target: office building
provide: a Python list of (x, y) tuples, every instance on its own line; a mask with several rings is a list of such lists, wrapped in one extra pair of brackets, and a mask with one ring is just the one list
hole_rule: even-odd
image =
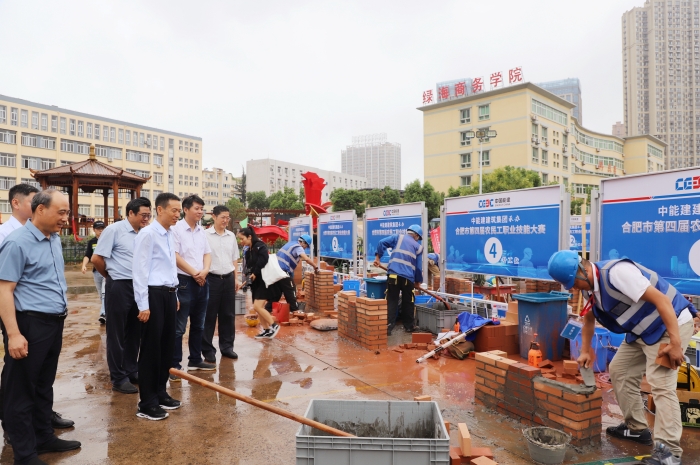
[(643, 6), (634, 8), (622, 14), (622, 46), (624, 121), (628, 135), (652, 134), (668, 144), (665, 156), (667, 169), (685, 168), (700, 165), (700, 114), (697, 110), (700, 106), (700, 0), (656, 0), (645, 2)]
[(626, 136), (626, 130), (625, 125), (621, 122), (617, 121), (612, 127), (612, 135), (619, 138), (625, 138)]
[[(524, 83), (417, 108), (423, 113), (424, 141), (424, 179), (432, 184), (438, 191), (447, 192), (450, 187), (467, 186), (478, 182), (480, 150), (484, 174), (508, 165), (538, 171), (544, 184), (562, 183), (576, 193), (584, 193), (588, 187), (598, 187), (602, 178), (664, 170), (663, 156), (666, 144), (653, 136), (645, 135), (623, 138), (594, 132), (583, 127), (573, 116), (575, 105), (531, 83)], [(468, 131), (496, 130), (496, 138), (480, 140), (468, 138)]]
[(209, 169), (205, 168), (202, 172), (202, 187), (201, 194), (202, 198), (205, 202), (205, 207), (206, 211), (211, 211), (216, 205), (225, 205), (228, 200), (234, 196), (234, 190), (236, 186), (236, 181), (232, 174), (226, 172), (220, 168), (215, 168)]
[(580, 82), (578, 78), (567, 78), (567, 79), (545, 82), (537, 84), (540, 87), (554, 94), (575, 105), (572, 111), (572, 116), (576, 118), (579, 124), (583, 124), (582, 117), (582, 95)]
[(262, 191), (269, 195), (275, 192), (283, 191), (286, 186), (298, 193), (303, 186), (301, 174), (309, 171), (315, 173), (326, 181), (326, 186), (322, 193), (323, 202), (330, 201), (330, 193), (337, 188), (352, 189), (360, 189), (367, 188), (368, 181), (364, 177), (347, 174), (335, 171), (324, 170), (309, 166), (279, 160), (267, 159), (259, 159), (246, 161), (246, 189), (247, 193)]
[[(31, 176), (30, 169), (43, 170), (88, 159), (90, 145), (94, 145), (98, 160), (145, 178), (149, 178), (142, 190), (142, 195), (153, 199), (164, 191), (180, 194), (201, 192), (202, 160), (203, 145), (202, 138), (104, 117), (0, 95), (0, 213), (3, 221), (7, 220), (11, 212), (7, 191), (17, 183), (27, 183), (40, 186)], [(104, 217), (103, 195), (80, 192), (78, 214), (88, 217)], [(121, 193), (119, 205), (125, 206), (128, 199), (126, 193)], [(109, 217), (115, 216), (110, 205)]]
[(387, 186), (393, 189), (399, 190), (403, 187), (401, 183), (401, 144), (387, 142), (387, 135), (384, 133), (352, 137), (352, 145), (347, 146), (345, 150), (341, 150), (341, 172), (367, 179), (367, 187), (381, 189)]

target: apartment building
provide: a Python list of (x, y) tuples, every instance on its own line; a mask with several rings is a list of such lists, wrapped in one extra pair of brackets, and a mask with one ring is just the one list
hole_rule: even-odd
[[(524, 83), (419, 107), (424, 119), (424, 178), (440, 191), (447, 192), (449, 187), (468, 186), (478, 181), (480, 151), (483, 172), (488, 173), (497, 168), (509, 165), (537, 171), (541, 176), (543, 184), (560, 183), (570, 186), (572, 192), (583, 193), (589, 187), (597, 187), (603, 178), (664, 170), (665, 143), (650, 135), (621, 138), (588, 130), (578, 123), (572, 113), (575, 105), (531, 83)], [(469, 131), (496, 130), (496, 138), (469, 139)]]
[(382, 189), (387, 186), (393, 189), (399, 190), (403, 187), (401, 183), (401, 144), (388, 142), (386, 133), (373, 134), (353, 137), (352, 144), (341, 150), (341, 169), (342, 173), (363, 177), (367, 180), (367, 187), (373, 189)]
[(286, 187), (292, 188), (296, 193), (303, 187), (301, 173), (309, 171), (315, 173), (326, 181), (326, 186), (321, 194), (324, 201), (330, 201), (330, 193), (337, 188), (352, 189), (363, 189), (368, 187), (367, 179), (361, 176), (356, 176), (335, 171), (324, 170), (309, 166), (271, 159), (259, 159), (246, 161), (247, 184), (246, 188), (247, 192), (264, 191), (268, 196), (274, 192), (281, 191)]
[[(201, 192), (203, 142), (201, 138), (184, 134), (38, 103), (7, 96), (0, 95), (0, 215), (5, 222), (11, 212), (7, 191), (17, 183), (27, 183), (40, 186), (31, 176), (30, 169), (43, 170), (84, 160), (89, 156), (89, 145), (94, 145), (97, 159), (126, 171), (148, 179), (142, 190), (142, 195), (154, 199), (159, 194), (165, 191), (181, 195)], [(89, 217), (104, 217), (104, 203), (101, 195), (80, 192), (79, 197), (79, 214)], [(122, 206), (128, 202), (128, 195), (120, 194)], [(113, 207), (109, 207), (108, 216), (114, 217)]]
[(213, 207), (220, 205), (225, 205), (228, 200), (234, 196), (234, 191), (237, 185), (236, 179), (232, 174), (227, 172), (220, 168), (205, 169), (202, 172), (202, 187), (201, 194), (202, 198), (205, 202), (205, 209), (210, 212)]

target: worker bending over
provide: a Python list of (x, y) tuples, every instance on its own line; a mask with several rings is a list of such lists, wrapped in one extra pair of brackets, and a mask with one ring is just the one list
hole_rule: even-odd
[(270, 299), (267, 303), (265, 309), (272, 313), (272, 302), (278, 302), (283, 294), (287, 302), (290, 306), (290, 311), (298, 311), (296, 288), (294, 281), (294, 272), (300, 260), (305, 261), (314, 268), (316, 273), (320, 269), (315, 265), (313, 261), (305, 252), (312, 244), (312, 240), (311, 236), (304, 234), (299, 238), (297, 243), (289, 242), (282, 247), (276, 254), (279, 265), (288, 277), (276, 282), (268, 287), (268, 295)]

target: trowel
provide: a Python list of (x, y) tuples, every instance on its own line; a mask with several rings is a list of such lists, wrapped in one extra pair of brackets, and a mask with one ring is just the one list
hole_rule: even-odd
[(588, 367), (580, 366), (580, 372), (586, 386), (591, 387), (595, 387), (596, 385), (595, 376), (592, 368)]

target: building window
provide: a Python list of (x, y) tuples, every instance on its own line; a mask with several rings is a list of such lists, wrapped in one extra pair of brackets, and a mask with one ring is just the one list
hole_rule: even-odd
[(22, 133), (22, 137), (21, 142), (23, 146), (33, 147), (45, 149), (55, 150), (56, 146), (56, 139), (52, 137), (48, 137), (26, 133)]
[(43, 113), (41, 115), (41, 130), (46, 131), (48, 131), (48, 115)]
[(111, 143), (115, 143), (116, 141), (116, 128), (112, 127), (110, 129), (110, 141)]
[(14, 131), (4, 130), (0, 130), (0, 141), (1, 143), (12, 144), (16, 144), (16, 132)]
[(32, 112), (32, 129), (34, 129), (38, 130), (39, 128), (39, 113), (37, 112)]
[(163, 163), (163, 155), (158, 154), (154, 154), (153, 157), (153, 163), (157, 165), (162, 165)]
[(532, 130), (531, 128), (532, 133), (532, 137), (536, 139), (537, 138), (539, 137), (539, 127), (536, 123), (532, 123)]
[(16, 108), (11, 108), (11, 120), (10, 124), (14, 126), (18, 126), (18, 109)]
[(91, 205), (79, 205), (78, 208), (78, 214), (81, 215), (86, 216), (90, 216), (91, 214)]
[(466, 108), (468, 109), (464, 109), (460, 110), (460, 123), (463, 124), (471, 123), (471, 108)]
[(482, 153), (481, 159), (482, 161), (482, 166), (490, 166), (490, 150), (484, 150)]
[(544, 185), (548, 184), (549, 180), (548, 179), (548, 174), (546, 173), (541, 173), (542, 179), (543, 186)]
[(10, 202), (7, 200), (0, 200), (0, 213), (7, 214), (11, 214), (12, 210)]
[(60, 133), (62, 134), (66, 134), (67, 132), (66, 124), (67, 125), (66, 119), (65, 117), (61, 117), (60, 120)]
[(83, 137), (84, 135), (84, 122), (82, 121), (78, 121), (77, 132), (77, 136), (79, 137)]
[(55, 167), (55, 160), (51, 159), (45, 159), (37, 157), (32, 157), (22, 156), (22, 168), (26, 169), (43, 170), (50, 169)]
[(471, 153), (460, 154), (461, 162), (460, 164), (462, 169), (471, 168)]
[(101, 128), (99, 124), (95, 124), (94, 126), (95, 128), (95, 132), (94, 136), (96, 140), (100, 140), (101, 130)]
[(24, 128), (28, 128), (28, 111), (26, 110), (21, 110), (21, 117), (20, 126)]
[(562, 166), (563, 170), (567, 171), (569, 170), (569, 166), (568, 163), (569, 157), (567, 156), (562, 156)]
[(467, 138), (467, 131), (464, 131), (460, 133), (461, 143), (462, 146), (467, 146), (471, 145), (471, 139)]
[(152, 146), (152, 142), (151, 135), (149, 134), (147, 135), (146, 136), (146, 146), (147, 148), (151, 148)]
[(0, 177), (0, 190), (8, 190), (16, 185), (16, 178), (12, 177)]
[(102, 140), (106, 142), (110, 140), (109, 135), (109, 127), (107, 126), (103, 126), (103, 138)]
[(125, 132), (125, 141), (126, 145), (131, 145), (131, 131), (127, 130)]
[(160, 149), (161, 151), (165, 150), (165, 141), (164, 137), (160, 137)]
[(542, 150), (541, 153), (541, 164), (544, 165), (548, 165), (548, 153), (546, 150)]
[(51, 119), (51, 132), (55, 132), (54, 133), (58, 132), (58, 117), (56, 116), (52, 116)]
[(61, 139), (60, 151), (64, 152), (82, 154), (89, 155), (89, 144), (80, 142), (63, 139)]
[(144, 133), (139, 133), (139, 147), (143, 148), (144, 146)]
[(150, 163), (150, 155), (151, 154), (132, 150), (126, 150), (126, 160), (131, 161), (146, 163)]
[(199, 153), (199, 145), (197, 142), (195, 145), (195, 153)]
[(532, 150), (532, 163), (539, 163), (539, 149), (535, 147), (533, 147)]
[(124, 131), (123, 129), (119, 129), (118, 132), (118, 142), (119, 144), (123, 144), (124, 142)]
[(479, 113), (479, 121), (488, 120), (490, 117), (490, 104), (486, 104), (478, 107)]
[(86, 137), (88, 138), (92, 138), (93, 134), (93, 124), (89, 122), (87, 124), (87, 128)]
[(4, 153), (0, 153), (0, 166), (11, 167), (16, 167), (16, 155), (14, 154)]
[(6, 112), (6, 106), (0, 105), (0, 124), (6, 124), (6, 117), (7, 119)]
[(69, 124), (69, 129), (70, 135), (75, 136), (76, 134), (76, 120), (72, 119), (70, 119)]
[(532, 98), (532, 103), (531, 108), (532, 112), (538, 115), (565, 126), (567, 126), (567, 117), (566, 113), (560, 111), (550, 106), (536, 100)]
[(569, 186), (569, 179), (566, 177), (564, 177), (563, 180), (564, 185), (567, 187)]
[(542, 126), (542, 141), (543, 143), (547, 143), (548, 141), (548, 128), (544, 126)]
[(105, 157), (109, 159), (122, 159), (122, 150), (119, 148), (99, 145), (95, 144), (95, 150), (96, 156)]
[(468, 176), (460, 176), (460, 184), (461, 186), (465, 186), (467, 187), (471, 185), (472, 177), (471, 175), (466, 175)]

